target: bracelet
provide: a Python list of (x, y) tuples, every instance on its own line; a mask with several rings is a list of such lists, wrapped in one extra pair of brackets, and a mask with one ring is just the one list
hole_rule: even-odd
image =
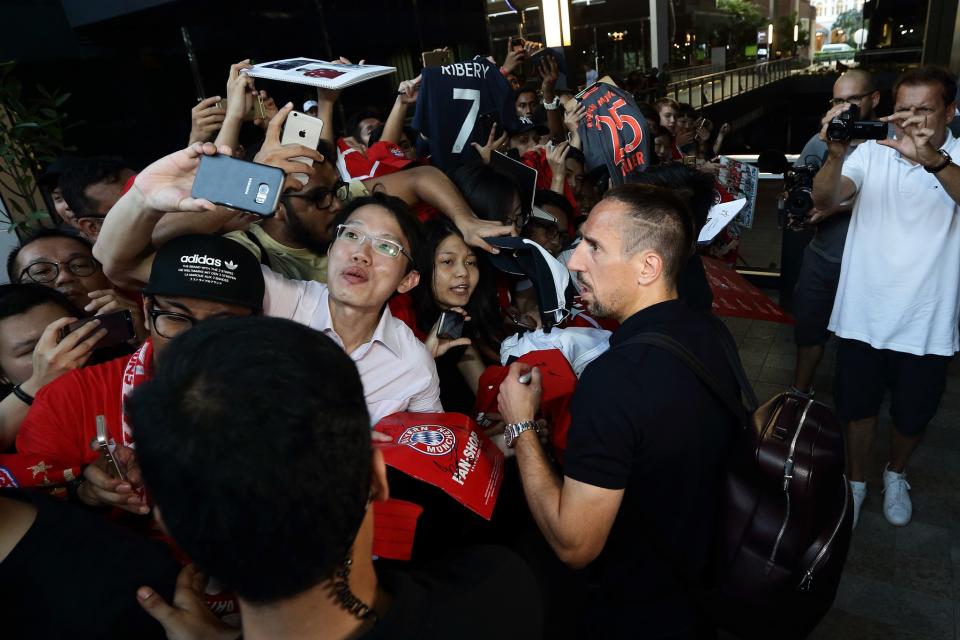
[(28, 406), (32, 405), (34, 401), (34, 397), (29, 394), (23, 390), (19, 384), (13, 387), (12, 391), (13, 395), (23, 402)]
[(545, 109), (550, 111), (557, 110), (559, 106), (560, 99), (558, 95), (555, 95), (554, 99), (549, 102), (542, 100), (542, 103)]

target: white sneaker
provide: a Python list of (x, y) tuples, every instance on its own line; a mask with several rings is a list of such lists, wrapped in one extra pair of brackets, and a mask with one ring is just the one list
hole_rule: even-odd
[(900, 474), (889, 471), (889, 464), (883, 473), (884, 489), (884, 501), (883, 508), (886, 519), (895, 526), (904, 526), (910, 522), (912, 515), (912, 504), (909, 494), (910, 486), (906, 480), (904, 472)]
[(866, 482), (850, 481), (849, 482), (853, 498), (853, 506), (854, 510), (853, 521), (853, 527), (857, 526), (858, 521), (861, 508), (866, 496), (867, 491)]

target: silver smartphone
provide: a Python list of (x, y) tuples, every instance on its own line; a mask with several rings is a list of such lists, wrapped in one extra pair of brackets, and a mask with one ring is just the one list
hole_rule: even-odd
[[(316, 149), (320, 140), (324, 125), (323, 121), (318, 118), (296, 111), (291, 111), (287, 117), (281, 139), (281, 144), (299, 144), (311, 148)], [(309, 175), (301, 173), (291, 174), (304, 184), (308, 183)], [(313, 160), (306, 157), (295, 157), (290, 159), (312, 166)]]

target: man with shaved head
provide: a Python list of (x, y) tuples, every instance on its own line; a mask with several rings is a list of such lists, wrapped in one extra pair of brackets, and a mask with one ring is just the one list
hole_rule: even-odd
[[(841, 263), (853, 202), (842, 202), (824, 210), (815, 208), (811, 211), (810, 224), (814, 225), (814, 236), (805, 251), (794, 297), (795, 337), (797, 348), (797, 363), (793, 387), (799, 393), (812, 394), (814, 376), (824, 353), (824, 348), (830, 334), (827, 328), (840, 277)], [(880, 97), (870, 73), (859, 69), (851, 69), (842, 74), (834, 83), (830, 107), (845, 104), (855, 105), (859, 110), (859, 120), (872, 120)], [(795, 167), (813, 164), (820, 167), (827, 156), (827, 144), (816, 132), (806, 144), (795, 163)], [(846, 151), (848, 156), (863, 141), (854, 139)]]

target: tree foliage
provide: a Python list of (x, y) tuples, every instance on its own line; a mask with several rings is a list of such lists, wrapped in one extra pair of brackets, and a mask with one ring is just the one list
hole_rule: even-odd
[(855, 32), (864, 26), (861, 11), (856, 9), (851, 9), (838, 15), (831, 28), (836, 31), (843, 29), (842, 41), (852, 46), (856, 46), (854, 38)]

